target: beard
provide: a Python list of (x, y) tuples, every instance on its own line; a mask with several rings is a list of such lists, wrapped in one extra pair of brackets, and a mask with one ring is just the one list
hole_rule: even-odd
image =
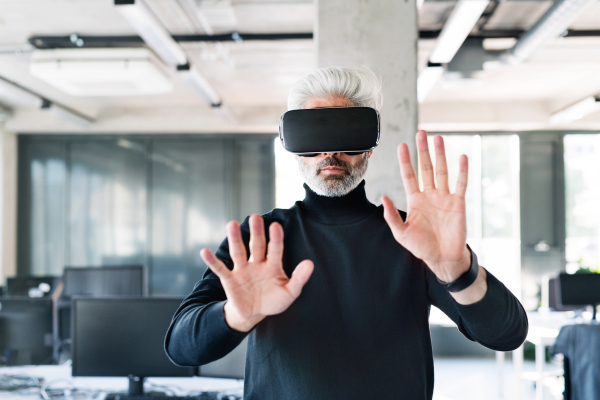
[[(300, 172), (307, 186), (316, 193), (322, 196), (329, 197), (340, 197), (349, 193), (359, 185), (363, 178), (366, 172), (368, 164), (368, 153), (364, 153), (360, 160), (353, 165), (347, 162), (332, 156), (325, 159), (313, 166), (306, 164), (302, 161), (302, 157), (297, 158)], [(347, 172), (340, 174), (321, 174), (322, 169), (331, 166), (343, 168)]]

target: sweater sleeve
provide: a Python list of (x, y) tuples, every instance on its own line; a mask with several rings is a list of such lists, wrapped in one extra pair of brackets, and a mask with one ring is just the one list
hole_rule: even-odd
[[(205, 273), (201, 281), (197, 283), (192, 292), (179, 307), (174, 316), (165, 338), (165, 350), (171, 361), (180, 366), (196, 366), (203, 365), (222, 358), (238, 346), (247, 335), (230, 328), (225, 321), (223, 308), (226, 300), (226, 295), (219, 279), (209, 268)], [(229, 269), (233, 269), (233, 263), (229, 255), (229, 248), (227, 238), (221, 244), (215, 254)], [(249, 240), (249, 232), (248, 217), (241, 225), (242, 236), (248, 252)]]
[(429, 299), (431, 304), (439, 308), (451, 318), (457, 325), (460, 332), (469, 339), (477, 342), (488, 348), (498, 351), (510, 351), (519, 347), (525, 340), (528, 330), (528, 321), (526, 313), (518, 299), (495, 277), (487, 271), (487, 292), (481, 300), (469, 305), (462, 305), (456, 302), (447, 290), (440, 284), (431, 270), (425, 266), (427, 278)]

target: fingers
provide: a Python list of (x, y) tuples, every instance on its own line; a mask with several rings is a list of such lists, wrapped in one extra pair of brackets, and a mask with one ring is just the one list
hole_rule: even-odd
[(201, 250), (200, 255), (201, 257), (211, 270), (219, 279), (224, 280), (229, 279), (231, 272), (222, 261), (221, 261), (209, 250), (205, 248)]
[(448, 175), (447, 160), (446, 162), (445, 148), (443, 138), (439, 135), (434, 136), (434, 141), (436, 160), (436, 169), (437, 185), (438, 189), (439, 189), (449, 193)]
[(246, 265), (248, 261), (247, 256), (246, 249), (242, 238), (239, 224), (235, 221), (232, 221), (227, 224), (227, 234), (229, 246), (229, 252), (235, 267), (242, 266)]
[(268, 246), (267, 255), (267, 259), (272, 262), (281, 262), (283, 255), (283, 239), (284, 235), (283, 233), (283, 229), (279, 223), (274, 222), (269, 225), (269, 234), (270, 240)]
[(459, 160), (459, 172), (456, 186), (456, 190), (455, 194), (461, 198), (465, 198), (467, 186), (468, 176), (468, 159), (466, 155), (462, 155)]
[(410, 195), (414, 193), (419, 191), (418, 183), (415, 172), (411, 163), (409, 150), (407, 144), (401, 143), (398, 148), (398, 156), (400, 167), (402, 180), (406, 191), (407, 195)]
[(382, 201), (384, 208), (384, 218), (390, 227), (395, 237), (399, 234), (404, 230), (405, 224), (397, 209), (391, 199), (383, 195)]
[(314, 269), (314, 265), (312, 261), (308, 260), (304, 260), (295, 268), (290, 279), (286, 285), (286, 287), (293, 297), (297, 298), (300, 294), (303, 287), (306, 283), (310, 277)]
[(417, 147), (419, 156), (419, 163), (421, 170), (421, 175), (424, 189), (431, 189), (435, 188), (435, 184), (433, 171), (433, 167), (430, 155), (428, 145), (427, 134), (424, 130), (419, 130), (416, 136)]
[(251, 215), (249, 219), (250, 233), (250, 242), (249, 244), (251, 259), (259, 262), (264, 260), (265, 256), (266, 244), (266, 240), (264, 230), (264, 225), (263, 218), (258, 215)]

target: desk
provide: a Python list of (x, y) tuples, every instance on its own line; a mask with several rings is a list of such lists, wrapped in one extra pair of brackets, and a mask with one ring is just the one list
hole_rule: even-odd
[[(58, 366), (50, 365), (46, 366), (0, 367), (0, 374), (22, 375), (35, 376), (44, 379), (44, 384), (53, 387), (64, 387), (69, 386), (84, 389), (100, 390), (104, 393), (96, 399), (103, 399), (106, 393), (115, 392), (127, 392), (128, 379), (116, 377), (101, 377), (96, 378), (86, 377), (71, 377), (71, 365), (62, 365)], [(234, 379), (223, 379), (199, 377), (189, 377), (185, 378), (146, 378), (146, 385), (167, 386), (175, 391), (175, 395), (184, 395), (193, 391), (225, 391), (231, 394), (241, 394), (243, 390), (243, 381)], [(39, 391), (24, 394), (17, 392), (0, 392), (0, 399), (5, 400), (40, 400)]]

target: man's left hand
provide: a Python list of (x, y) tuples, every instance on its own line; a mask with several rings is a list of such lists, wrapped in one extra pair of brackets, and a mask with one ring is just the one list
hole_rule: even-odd
[(405, 222), (391, 200), (385, 195), (382, 199), (385, 210), (384, 216), (396, 240), (416, 257), (424, 261), (439, 279), (444, 282), (453, 282), (469, 269), (471, 261), (470, 253), (466, 245), (466, 222), (465, 199), (468, 175), (468, 161), (465, 155), (460, 156), (459, 171), (455, 194), (449, 193), (448, 174), (443, 138), (439, 135), (434, 138), (436, 159), (435, 174), (437, 178), (437, 188), (434, 179), (434, 169), (429, 152), (426, 131), (418, 131), (416, 138), (423, 184), (423, 191), (420, 190), (416, 174), (411, 163), (409, 151), (406, 144), (399, 144), (398, 155), (402, 178), (407, 195), (407, 217)]

